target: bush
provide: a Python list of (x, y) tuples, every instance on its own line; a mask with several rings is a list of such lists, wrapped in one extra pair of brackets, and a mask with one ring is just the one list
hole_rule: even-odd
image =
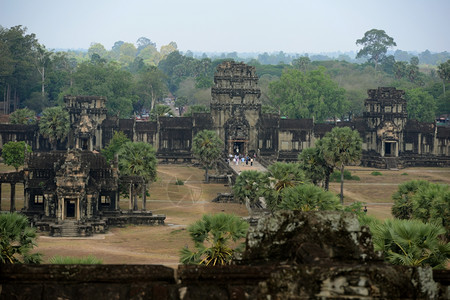
[(184, 181), (179, 179), (178, 178), (175, 182), (175, 185), (184, 185)]
[[(330, 175), (330, 181), (333, 182), (340, 182), (341, 180), (341, 172), (337, 170)], [(353, 176), (350, 171), (346, 170), (344, 170), (344, 180), (353, 180), (358, 181), (361, 179), (357, 176)]]
[(82, 257), (58, 256), (53, 256), (55, 257), (50, 258), (49, 262), (52, 264), (103, 264), (103, 261), (91, 255), (90, 255), (86, 257)]
[(30, 253), (34, 246), (36, 246), (35, 242), (36, 234), (35, 229), (30, 227), (26, 216), (17, 213), (7, 213), (3, 214), (0, 214), (0, 264), (31, 263), (41, 263), (41, 254), (37, 253)]
[(370, 175), (377, 176), (382, 176), (382, 173), (378, 171), (374, 171), (370, 173), (372, 174)]

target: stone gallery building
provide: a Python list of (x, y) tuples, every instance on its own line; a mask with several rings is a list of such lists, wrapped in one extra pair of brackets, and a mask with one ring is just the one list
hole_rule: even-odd
[[(79, 148), (85, 150), (99, 150), (107, 145), (116, 131), (123, 131), (132, 141), (142, 141), (152, 144), (157, 151), (158, 158), (170, 161), (188, 161), (192, 159), (191, 147), (193, 138), (197, 132), (205, 129), (214, 130), (224, 142), (224, 155), (236, 153), (247, 154), (256, 154), (269, 160), (293, 161), (304, 148), (313, 147), (316, 141), (335, 126), (348, 126), (359, 131), (363, 141), (363, 165), (384, 168), (398, 168), (412, 166), (449, 166), (450, 157), (450, 128), (430, 123), (422, 123), (407, 119), (407, 103), (404, 97), (404, 91), (389, 87), (368, 90), (368, 97), (365, 101), (365, 111), (362, 117), (353, 119), (349, 122), (340, 122), (336, 124), (315, 124), (312, 119), (285, 119), (276, 114), (266, 114), (261, 112), (260, 91), (255, 68), (242, 63), (225, 62), (218, 66), (214, 78), (215, 84), (211, 91), (210, 113), (198, 113), (190, 117), (159, 117), (157, 121), (139, 121), (135, 119), (120, 119), (115, 116), (107, 116), (106, 99), (102, 97), (86, 96), (67, 96), (63, 99), (70, 114), (71, 130), (67, 139), (57, 145), (60, 150)], [(36, 125), (22, 125), (0, 124), (0, 146), (9, 141), (25, 140), (36, 151), (49, 151), (51, 147), (49, 142), (40, 135)]]
[[(210, 113), (198, 113), (190, 117), (160, 117), (155, 121), (139, 121), (135, 119), (123, 119), (107, 115), (106, 98), (91, 96), (65, 96), (64, 101), (70, 116), (71, 128), (67, 139), (57, 144), (60, 151), (50, 152), (51, 146), (48, 140), (41, 136), (37, 125), (0, 124), (0, 146), (10, 141), (26, 141), (35, 151), (29, 156), (22, 175), (1, 175), (0, 182), (13, 185), (19, 179), (24, 181), (26, 198), (25, 209), (32, 214), (59, 221), (69, 218), (77, 220), (93, 220), (99, 216), (118, 211), (118, 185), (121, 180), (127, 184), (138, 184), (139, 178), (121, 178), (115, 167), (108, 164), (98, 151), (107, 146), (115, 131), (123, 131), (131, 140), (153, 144), (157, 152), (157, 157), (163, 161), (191, 161), (193, 157), (191, 151), (192, 141), (197, 132), (205, 129), (214, 130), (224, 142), (224, 157), (233, 154), (255, 154), (265, 162), (278, 161), (295, 161), (302, 150), (314, 146), (315, 142), (335, 126), (348, 126), (359, 131), (363, 141), (362, 165), (383, 168), (399, 168), (413, 166), (450, 166), (450, 127), (438, 126), (434, 123), (422, 123), (407, 119), (407, 103), (404, 97), (404, 91), (385, 87), (369, 90), (363, 117), (334, 124), (315, 124), (312, 119), (285, 119), (276, 114), (264, 114), (261, 109), (260, 92), (255, 68), (242, 63), (225, 62), (218, 66), (214, 78), (215, 84), (211, 91)], [(130, 209), (138, 209), (130, 202)]]

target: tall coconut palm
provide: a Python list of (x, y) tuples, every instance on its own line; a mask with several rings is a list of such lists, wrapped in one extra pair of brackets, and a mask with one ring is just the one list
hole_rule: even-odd
[[(156, 151), (151, 145), (143, 142), (128, 142), (123, 145), (118, 154), (119, 158), (119, 170), (122, 175), (137, 176), (141, 176), (144, 181), (144, 185), (140, 187), (143, 188), (145, 194), (146, 186), (148, 183), (156, 180)], [(137, 210), (137, 189), (132, 189), (130, 197), (134, 197), (134, 210)]]
[(36, 233), (35, 229), (30, 227), (26, 217), (17, 213), (8, 213), (6, 214), (0, 214), (0, 262), (3, 264), (26, 263), (39, 263), (41, 260), (41, 254), (37, 253), (30, 254), (30, 252), (36, 244), (35, 241), (36, 237)]
[(69, 132), (70, 127), (70, 123), (69, 116), (68, 112), (61, 107), (51, 107), (44, 110), (39, 122), (39, 126), (40, 132), (44, 137), (48, 138), (52, 146), (53, 150), (56, 150), (57, 142), (62, 140), (66, 138)]
[(224, 146), (223, 142), (217, 135), (214, 131), (207, 130), (203, 130), (196, 134), (193, 140), (192, 147), (192, 151), (194, 155), (200, 162), (205, 168), (205, 181), (209, 182), (208, 170), (220, 157), (223, 154)]
[(234, 251), (240, 251), (243, 244), (233, 249), (229, 242), (235, 242), (242, 238), (246, 235), (249, 224), (237, 216), (222, 213), (214, 215), (203, 215), (202, 219), (190, 225), (187, 229), (194, 243), (195, 251), (192, 251), (185, 247), (180, 251), (180, 263), (187, 264), (222, 265), (230, 264)]
[(341, 174), (341, 183), (340, 196), (341, 204), (343, 204), (344, 192), (343, 194), (344, 178), (344, 169), (346, 165), (352, 164), (357, 162), (360, 160), (362, 153), (362, 140), (358, 132), (348, 127), (336, 127), (332, 129), (332, 131), (327, 133), (322, 140), (320, 150), (326, 162), (331, 166), (340, 170)]
[(411, 266), (430, 266), (434, 268), (445, 268), (450, 256), (450, 243), (445, 243), (441, 237), (445, 234), (445, 230), (441, 225), (433, 223), (424, 223), (419, 220), (410, 220), (388, 219), (383, 223), (370, 228), (373, 236), (374, 249), (383, 252), (386, 260), (393, 264)]

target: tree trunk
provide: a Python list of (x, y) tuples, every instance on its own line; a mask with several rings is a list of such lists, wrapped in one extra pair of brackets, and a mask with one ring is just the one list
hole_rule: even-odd
[(343, 192), (344, 182), (344, 165), (342, 165), (341, 168), (341, 178), (340, 195), (340, 199), (342, 206), (344, 203), (344, 196), (343, 194), (344, 190)]
[(145, 211), (146, 211), (146, 194), (147, 188), (145, 183), (144, 182), (143, 195), (142, 210)]
[(208, 166), (206, 166), (205, 169), (205, 179), (206, 183), (209, 183)]

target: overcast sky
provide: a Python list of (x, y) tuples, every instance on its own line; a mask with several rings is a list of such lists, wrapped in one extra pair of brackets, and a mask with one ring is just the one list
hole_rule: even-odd
[(172, 41), (176, 42), (180, 51), (221, 52), (264, 52), (283, 51), (289, 53), (314, 53), (338, 51), (357, 51), (356, 40), (363, 37), (364, 33), (373, 28), (385, 30), (388, 35), (394, 38), (398, 49), (410, 51), (423, 51), (427, 49), (433, 52), (450, 51), (450, 0), (307, 0), (224, 0), (220, 1), (208, 0), (69, 0), (0, 0), (0, 25), (7, 28), (17, 25), (22, 25), (28, 27), (28, 33), (35, 33), (40, 43), (51, 49), (59, 48), (86, 49), (94, 42), (102, 43), (109, 51), (115, 42), (120, 40), (133, 43), (140, 37), (144, 36), (156, 43), (158, 48)]

